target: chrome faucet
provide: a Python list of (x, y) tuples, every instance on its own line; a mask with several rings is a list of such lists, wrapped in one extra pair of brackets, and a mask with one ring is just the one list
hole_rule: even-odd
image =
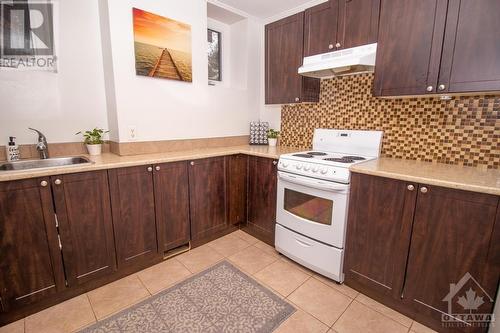
[(35, 131), (38, 135), (38, 142), (36, 146), (37, 151), (38, 150), (40, 157), (40, 159), (48, 159), (49, 157), (48, 148), (48, 144), (45, 135), (39, 131), (35, 129), (31, 128), (29, 128), (30, 130)]

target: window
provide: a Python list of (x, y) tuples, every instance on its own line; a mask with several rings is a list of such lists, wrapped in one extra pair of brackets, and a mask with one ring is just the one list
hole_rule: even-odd
[(221, 33), (210, 29), (207, 30), (208, 50), (208, 79), (212, 81), (222, 81), (221, 70)]

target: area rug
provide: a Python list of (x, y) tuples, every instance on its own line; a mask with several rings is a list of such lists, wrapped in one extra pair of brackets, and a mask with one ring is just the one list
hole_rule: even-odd
[(295, 308), (228, 262), (224, 261), (152, 297), (109, 318), (99, 322), (81, 332), (89, 333), (134, 332), (148, 333), (167, 332), (252, 332), (259, 333), (272, 332), (286, 319), (295, 312)]

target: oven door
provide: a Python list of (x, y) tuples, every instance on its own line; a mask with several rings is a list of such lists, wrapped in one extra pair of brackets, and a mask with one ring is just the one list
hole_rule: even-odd
[(341, 249), (344, 247), (345, 229), (346, 222), (349, 185), (327, 181), (301, 176), (279, 171), (278, 176), (277, 217), (277, 223), (298, 233), (316, 240)]

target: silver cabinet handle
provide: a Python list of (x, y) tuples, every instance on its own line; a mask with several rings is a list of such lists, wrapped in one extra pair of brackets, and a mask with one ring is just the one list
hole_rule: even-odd
[(410, 191), (414, 191), (415, 188), (414, 185), (411, 184), (407, 186), (407, 189)]
[(336, 48), (340, 48), (341, 46), (341, 45), (338, 41), (335, 45)]
[(331, 49), (335, 48), (334, 47), (334, 45), (333, 44), (329, 44), (328, 48)]
[(426, 187), (421, 187), (420, 191), (424, 194), (428, 192), (428, 188)]
[(190, 164), (192, 166), (196, 165), (195, 164), (194, 161), (191, 161)]
[(59, 185), (63, 183), (62, 182), (60, 179), (56, 179), (54, 182), (55, 185)]
[(298, 98), (297, 96), (295, 99), (295, 102), (299, 102), (300, 100), (299, 96)]
[(156, 166), (155, 169), (156, 171), (160, 171), (161, 169), (161, 167), (160, 166)]
[(152, 167), (148, 167), (147, 170), (148, 172), (152, 172), (153, 170), (153, 168)]
[(42, 181), (41, 181), (40, 185), (42, 186), (40, 187), (44, 187), (48, 186), (48, 182), (44, 180)]
[(439, 90), (441, 91), (445, 90), (446, 86), (444, 84), (440, 84), (438, 87)]
[(432, 87), (434, 86), (429, 86), (426, 88), (427, 92), (432, 92), (434, 88)]

